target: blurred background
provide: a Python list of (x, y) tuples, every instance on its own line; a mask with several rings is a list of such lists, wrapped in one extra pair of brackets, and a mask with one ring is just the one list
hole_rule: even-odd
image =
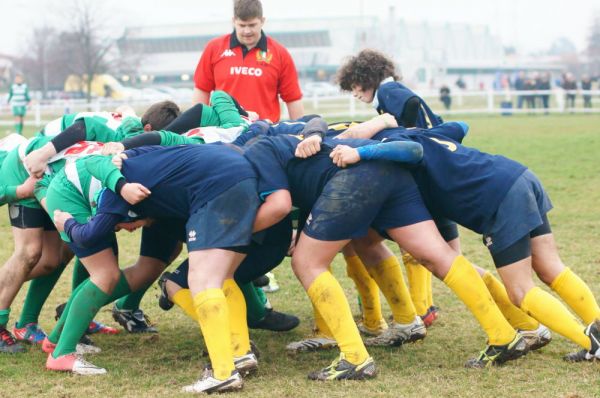
[[(364, 48), (376, 48), (393, 57), (405, 84), (417, 92), (439, 113), (498, 113), (508, 115), (514, 113), (593, 112), (600, 110), (600, 3), (590, 0), (554, 1), (532, 0), (475, 1), (471, 0), (410, 2), (406, 0), (369, 2), (362, 0), (304, 0), (300, 2), (264, 0), (265, 32), (283, 44), (291, 53), (299, 72), (306, 110), (332, 117), (343, 116), (359, 117), (373, 111), (339, 90), (335, 82), (336, 71), (345, 58)], [(126, 103), (142, 108), (157, 100), (172, 99), (185, 108), (191, 101), (194, 69), (207, 41), (231, 30), (232, 3), (228, 1), (172, 0), (167, 2), (66, 0), (62, 1), (30, 0), (4, 3), (0, 30), (0, 123), (12, 124), (5, 98), (16, 73), (22, 73), (34, 98), (27, 116), (36, 125), (42, 125), (57, 114), (81, 111), (107, 109)], [(567, 100), (569, 95), (576, 97), (573, 102)]]

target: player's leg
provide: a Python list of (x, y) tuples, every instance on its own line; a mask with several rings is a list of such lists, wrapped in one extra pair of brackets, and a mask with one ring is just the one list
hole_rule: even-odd
[(12, 353), (25, 350), (20, 344), (16, 343), (15, 339), (7, 329), (11, 305), (16, 295), (29, 274), (38, 262), (42, 255), (44, 230), (42, 224), (36, 223), (35, 210), (18, 205), (10, 205), (9, 209), (14, 243), (14, 249), (13, 253), (0, 270), (0, 352)]
[(488, 347), (482, 352), (481, 356), (473, 361), (469, 361), (468, 365), (477, 366), (486, 366), (504, 362), (527, 353), (527, 345), (506, 320), (496, 305), (482, 280), (470, 262), (464, 257), (456, 253), (441, 237), (432, 221), (425, 221), (413, 225), (388, 230), (388, 234), (402, 247), (410, 253), (431, 271), (434, 275), (445, 283), (463, 302), (479, 322), (488, 337)]
[[(82, 283), (73, 293), (61, 318), (65, 318), (62, 327), (62, 331), (56, 331), (62, 325), (58, 324), (48, 338), (48, 342), (57, 344), (49, 354), (46, 366), (48, 370), (69, 371), (77, 374), (90, 375), (105, 374), (106, 370), (82, 360), (77, 354), (77, 344), (87, 329), (89, 324), (100, 308), (115, 299), (123, 296), (131, 291), (126, 276), (119, 268), (113, 247), (107, 247), (88, 255), (79, 252), (82, 262), (90, 274), (90, 278)], [(46, 344), (46, 349), (50, 348), (50, 344)]]
[(43, 235), (43, 250), (41, 258), (28, 276), (28, 280), (32, 278), (28, 290), (21, 312), (20, 317), (13, 330), (14, 335), (19, 340), (28, 341), (32, 343), (42, 344), (46, 335), (38, 324), (38, 318), (42, 308), (65, 268), (66, 264), (61, 257), (63, 244), (56, 230), (46, 229)]
[(335, 278), (328, 270), (329, 265), (337, 253), (347, 244), (350, 240), (328, 241), (323, 241), (313, 238), (302, 232), (294, 251), (292, 259), (292, 267), (296, 275), (305, 289), (313, 305), (324, 320), (332, 335), (337, 342), (341, 352), (341, 356), (329, 366), (319, 371), (309, 374), (309, 378), (317, 380), (355, 378), (367, 378), (374, 377), (376, 373), (375, 364), (365, 348), (355, 323), (347, 300), (341, 287)]
[(362, 318), (359, 324), (359, 330), (364, 333), (372, 336), (381, 334), (387, 327), (387, 323), (383, 317), (381, 310), (381, 304), (378, 286), (374, 279), (370, 276), (363, 262), (350, 243), (343, 250), (343, 254), (346, 265), (347, 276), (353, 280), (359, 296)]
[(366, 345), (400, 345), (404, 343), (420, 340), (426, 336), (426, 329), (422, 320), (417, 314), (403, 276), (398, 258), (384, 245), (381, 236), (371, 229), (367, 237), (354, 240), (354, 246), (363, 261), (370, 276), (377, 284), (381, 290), (392, 311), (393, 319), (389, 328), (378, 336), (366, 340)]

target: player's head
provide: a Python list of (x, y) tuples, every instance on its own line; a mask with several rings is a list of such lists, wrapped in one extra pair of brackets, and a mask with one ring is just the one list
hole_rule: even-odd
[(384, 79), (391, 77), (395, 80), (399, 80), (394, 63), (391, 59), (382, 53), (375, 50), (365, 49), (360, 52), (355, 56), (350, 57), (344, 65), (338, 70), (337, 80), (342, 90), (350, 92), (358, 99), (364, 102), (369, 103), (373, 101), (375, 91)]
[(154, 104), (149, 107), (141, 118), (141, 122), (144, 127), (144, 131), (161, 130), (165, 128), (170, 123), (179, 116), (180, 112), (178, 105), (171, 101), (166, 100)]
[(245, 46), (252, 48), (257, 44), (261, 36), (261, 32), (265, 19), (263, 15), (262, 5), (260, 0), (234, 0), (234, 10), (233, 23), (238, 41)]
[(17, 73), (15, 76), (14, 81), (16, 84), (20, 84), (23, 83), (24, 79), (22, 74), (21, 73)]

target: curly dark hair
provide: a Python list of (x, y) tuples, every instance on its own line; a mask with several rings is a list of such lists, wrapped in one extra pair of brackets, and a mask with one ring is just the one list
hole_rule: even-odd
[(344, 65), (339, 70), (337, 74), (337, 81), (343, 91), (352, 91), (352, 86), (356, 85), (360, 86), (363, 90), (376, 89), (383, 80), (391, 76), (396, 80), (401, 80), (396, 73), (396, 69), (394, 63), (389, 57), (378, 51), (370, 49), (366, 49), (361, 51), (355, 56), (350, 57)]

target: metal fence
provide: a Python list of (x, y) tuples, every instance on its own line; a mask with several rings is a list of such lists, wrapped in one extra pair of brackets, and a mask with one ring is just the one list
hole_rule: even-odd
[[(600, 90), (580, 90), (566, 91), (559, 88), (545, 91), (517, 91), (513, 90), (495, 91), (462, 91), (456, 90), (451, 94), (452, 104), (450, 109), (445, 109), (437, 92), (429, 91), (418, 92), (435, 112), (441, 115), (476, 114), (500, 114), (504, 115), (519, 114), (572, 113), (600, 113)], [(26, 122), (39, 127), (64, 114), (88, 111), (111, 111), (122, 105), (132, 106), (140, 114), (150, 105), (158, 100), (171, 99), (185, 108), (190, 105), (190, 98), (173, 98), (166, 97), (129, 100), (95, 99), (89, 103), (84, 100), (54, 100), (34, 102), (29, 107)], [(319, 114), (330, 119), (343, 118), (357, 119), (372, 116), (375, 112), (370, 104), (362, 103), (347, 93), (331, 96), (322, 96), (314, 95), (303, 99), (305, 112)], [(0, 125), (9, 126), (13, 124), (11, 110), (7, 105), (0, 109)], [(574, 107), (567, 100), (567, 95), (574, 95)], [(589, 107), (584, 107), (585, 96), (589, 96)], [(286, 118), (286, 108), (282, 106), (283, 114), (282, 118)], [(547, 107), (544, 107), (544, 96), (547, 96)]]

